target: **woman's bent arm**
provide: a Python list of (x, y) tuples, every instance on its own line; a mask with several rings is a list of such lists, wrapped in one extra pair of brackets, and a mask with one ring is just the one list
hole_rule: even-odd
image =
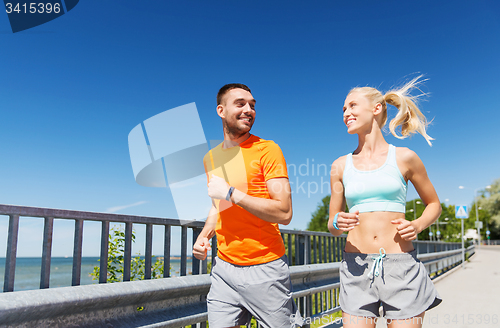
[(419, 218), (411, 222), (411, 224), (415, 229), (417, 234), (419, 233), (436, 221), (440, 216), (442, 208), (437, 194), (428, 176), (424, 165), (416, 153), (406, 148), (402, 148), (400, 152), (401, 158), (407, 168), (406, 176), (409, 181), (411, 181), (422, 201), (426, 204), (426, 208)]

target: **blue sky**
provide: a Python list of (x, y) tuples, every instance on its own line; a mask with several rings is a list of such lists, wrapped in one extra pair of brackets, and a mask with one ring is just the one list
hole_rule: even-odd
[[(500, 176), (499, 132), (500, 112), (498, 101), (500, 66), (500, 4), (495, 0), (463, 1), (324, 1), (320, 2), (134, 1), (81, 1), (71, 12), (40, 26), (13, 35), (6, 14), (0, 14), (0, 124), (1, 178), (0, 203), (30, 206), (175, 218), (177, 214), (169, 189), (143, 187), (135, 183), (128, 151), (127, 135), (136, 125), (163, 111), (192, 102), (196, 103), (207, 140), (222, 139), (222, 125), (215, 111), (215, 96), (221, 86), (232, 81), (249, 85), (257, 102), (257, 117), (252, 133), (279, 143), (289, 165), (313, 168), (313, 163), (329, 166), (338, 157), (355, 149), (358, 138), (347, 134), (342, 119), (343, 100), (351, 87), (370, 85), (385, 91), (421, 73), (429, 79), (422, 90), (431, 93), (420, 106), (432, 123), (427, 132), (436, 139), (431, 147), (418, 135), (404, 141), (388, 136), (389, 143), (411, 148), (421, 157), (441, 200), (451, 204), (471, 204), (475, 189), (484, 187)], [(304, 229), (318, 203), (330, 191), (320, 183), (329, 179), (323, 174), (310, 173), (290, 175), (291, 182), (303, 183), (304, 189), (296, 188), (293, 195), (294, 217), (288, 228)], [(18, 256), (39, 256), (41, 252), (42, 220), (22, 218)], [(72, 224), (57, 221), (54, 237), (54, 256), (72, 255)], [(99, 225), (85, 224), (84, 255), (98, 255)], [(0, 219), (0, 256), (4, 255), (8, 217)], [(161, 252), (161, 230), (155, 230), (154, 253)], [(140, 235), (134, 249), (143, 252)], [(417, 197), (412, 186), (407, 199)], [(138, 226), (136, 230), (142, 236), (144, 228)]]

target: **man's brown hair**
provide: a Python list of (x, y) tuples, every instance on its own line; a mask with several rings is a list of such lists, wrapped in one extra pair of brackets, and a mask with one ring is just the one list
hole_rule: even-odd
[(243, 84), (237, 83), (230, 83), (232, 84), (227, 84), (222, 87), (219, 91), (217, 95), (217, 105), (219, 105), (222, 103), (222, 99), (227, 92), (233, 89), (237, 89), (237, 88), (245, 90), (251, 93), (251, 91), (249, 87)]

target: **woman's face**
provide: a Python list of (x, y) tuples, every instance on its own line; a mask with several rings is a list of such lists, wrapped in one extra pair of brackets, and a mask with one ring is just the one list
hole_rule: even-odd
[(361, 132), (367, 128), (371, 128), (373, 121), (374, 115), (374, 111), (375, 107), (367, 97), (360, 92), (355, 91), (349, 94), (346, 99), (344, 104), (343, 111), (344, 111), (343, 118), (348, 130), (348, 134), (355, 134)]

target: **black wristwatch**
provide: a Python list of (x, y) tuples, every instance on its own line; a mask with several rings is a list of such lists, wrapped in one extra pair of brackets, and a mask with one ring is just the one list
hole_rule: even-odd
[(227, 201), (231, 202), (231, 199), (230, 199), (233, 192), (235, 188), (231, 186), (228, 191), (226, 198)]

